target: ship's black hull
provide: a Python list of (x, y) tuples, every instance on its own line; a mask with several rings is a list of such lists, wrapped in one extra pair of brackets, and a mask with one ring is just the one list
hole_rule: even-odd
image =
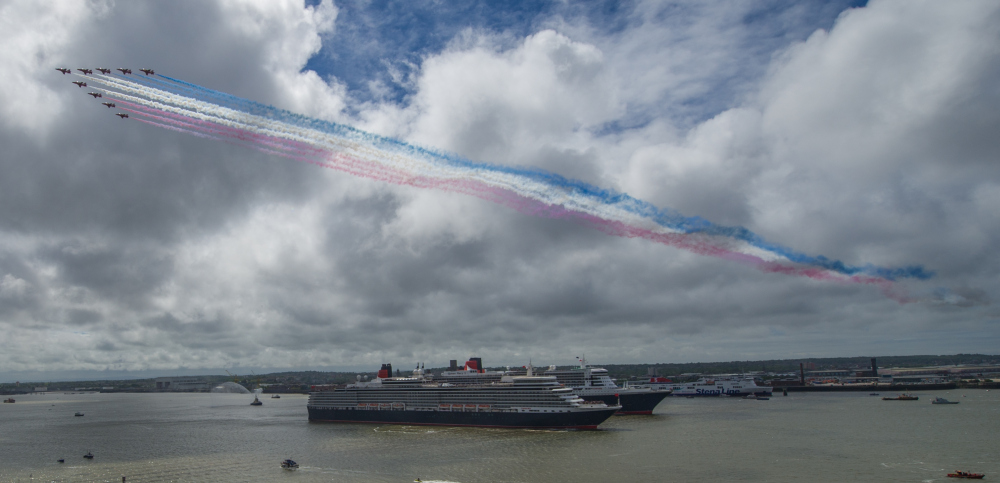
[(621, 405), (621, 409), (615, 414), (620, 415), (650, 415), (658, 404), (671, 393), (667, 391), (639, 392), (628, 392), (622, 391), (616, 394), (603, 395), (584, 395), (577, 393), (580, 397), (586, 401), (600, 401), (610, 406)]
[(338, 422), (419, 425), (483, 427), (548, 429), (596, 429), (598, 425), (615, 413), (615, 408), (571, 412), (527, 413), (499, 412), (424, 411), (402, 410), (360, 410), (312, 407), (308, 407), (309, 422)]

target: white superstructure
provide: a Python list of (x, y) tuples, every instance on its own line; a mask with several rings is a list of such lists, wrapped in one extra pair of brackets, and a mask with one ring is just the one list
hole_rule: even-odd
[(686, 397), (695, 396), (719, 396), (723, 395), (736, 396), (763, 395), (768, 396), (772, 394), (772, 388), (768, 386), (758, 386), (752, 377), (737, 376), (723, 376), (719, 377), (703, 377), (694, 382), (680, 384), (669, 382), (630, 382), (629, 387), (648, 387), (656, 389), (672, 389), (673, 395)]

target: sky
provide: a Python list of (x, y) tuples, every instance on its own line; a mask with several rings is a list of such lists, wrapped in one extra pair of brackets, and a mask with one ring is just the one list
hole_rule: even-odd
[[(477, 355), (489, 365), (570, 364), (583, 354), (593, 364), (715, 361), (913, 354), (996, 353), (1000, 343), (1000, 135), (1000, 4), (991, 1), (751, 2), (574, 2), (248, 1), (115, 2), (94, 0), (0, 3), (0, 245), (0, 381), (298, 370), (375, 370), (381, 362), (435, 366)], [(857, 267), (918, 268), (928, 277), (899, 277), (876, 284), (788, 275), (646, 239), (614, 236), (578, 219), (535, 215), (468, 194), (394, 184), (275, 156), (236, 142), (221, 142), (116, 116), (54, 68), (155, 67), (155, 73), (470, 162), (552, 174), (641, 200), (666, 211), (748, 230), (773, 245)]]

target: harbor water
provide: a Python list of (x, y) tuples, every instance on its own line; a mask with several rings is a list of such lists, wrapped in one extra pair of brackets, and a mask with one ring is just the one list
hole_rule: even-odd
[[(306, 396), (261, 397), (264, 406), (252, 407), (249, 395), (196, 393), (120, 394), (55, 394), (15, 396), (17, 403), (0, 405), (0, 481), (91, 482), (161, 482), (178, 481), (411, 482), (415, 480), (461, 482), (756, 481), (845, 481), (916, 482), (947, 481), (946, 472), (958, 469), (986, 473), (988, 478), (1000, 478), (1000, 391), (956, 390), (919, 393), (919, 401), (885, 401), (865, 393), (794, 393), (761, 401), (735, 398), (667, 398), (651, 416), (615, 416), (595, 431), (552, 431), (314, 423), (306, 421)], [(301, 465), (297, 471), (282, 470), (278, 464), (287, 457)], [(931, 405), (934, 396), (961, 402), (956, 405)], [(93, 460), (81, 457), (90, 450)]]

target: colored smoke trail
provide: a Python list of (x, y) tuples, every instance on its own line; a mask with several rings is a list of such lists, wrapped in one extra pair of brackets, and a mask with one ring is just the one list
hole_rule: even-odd
[(926, 279), (933, 276), (921, 267), (888, 268), (870, 265), (852, 266), (821, 256), (807, 255), (767, 241), (745, 228), (716, 225), (700, 217), (687, 217), (626, 195), (541, 170), (478, 163), (450, 154), (424, 148), (349, 127), (300, 115), (164, 76), (132, 77), (117, 75), (86, 76), (88, 80), (105, 86), (97, 89), (121, 103), (123, 108), (145, 123), (216, 140), (247, 146), (260, 151), (341, 171), (361, 177), (390, 183), (461, 193), (494, 202), (526, 214), (551, 218), (566, 218), (587, 224), (602, 232), (620, 237), (641, 238), (700, 254), (753, 265), (762, 271), (800, 276), (816, 279), (876, 285), (896, 300), (906, 298), (895, 294), (893, 283), (901, 279)]

